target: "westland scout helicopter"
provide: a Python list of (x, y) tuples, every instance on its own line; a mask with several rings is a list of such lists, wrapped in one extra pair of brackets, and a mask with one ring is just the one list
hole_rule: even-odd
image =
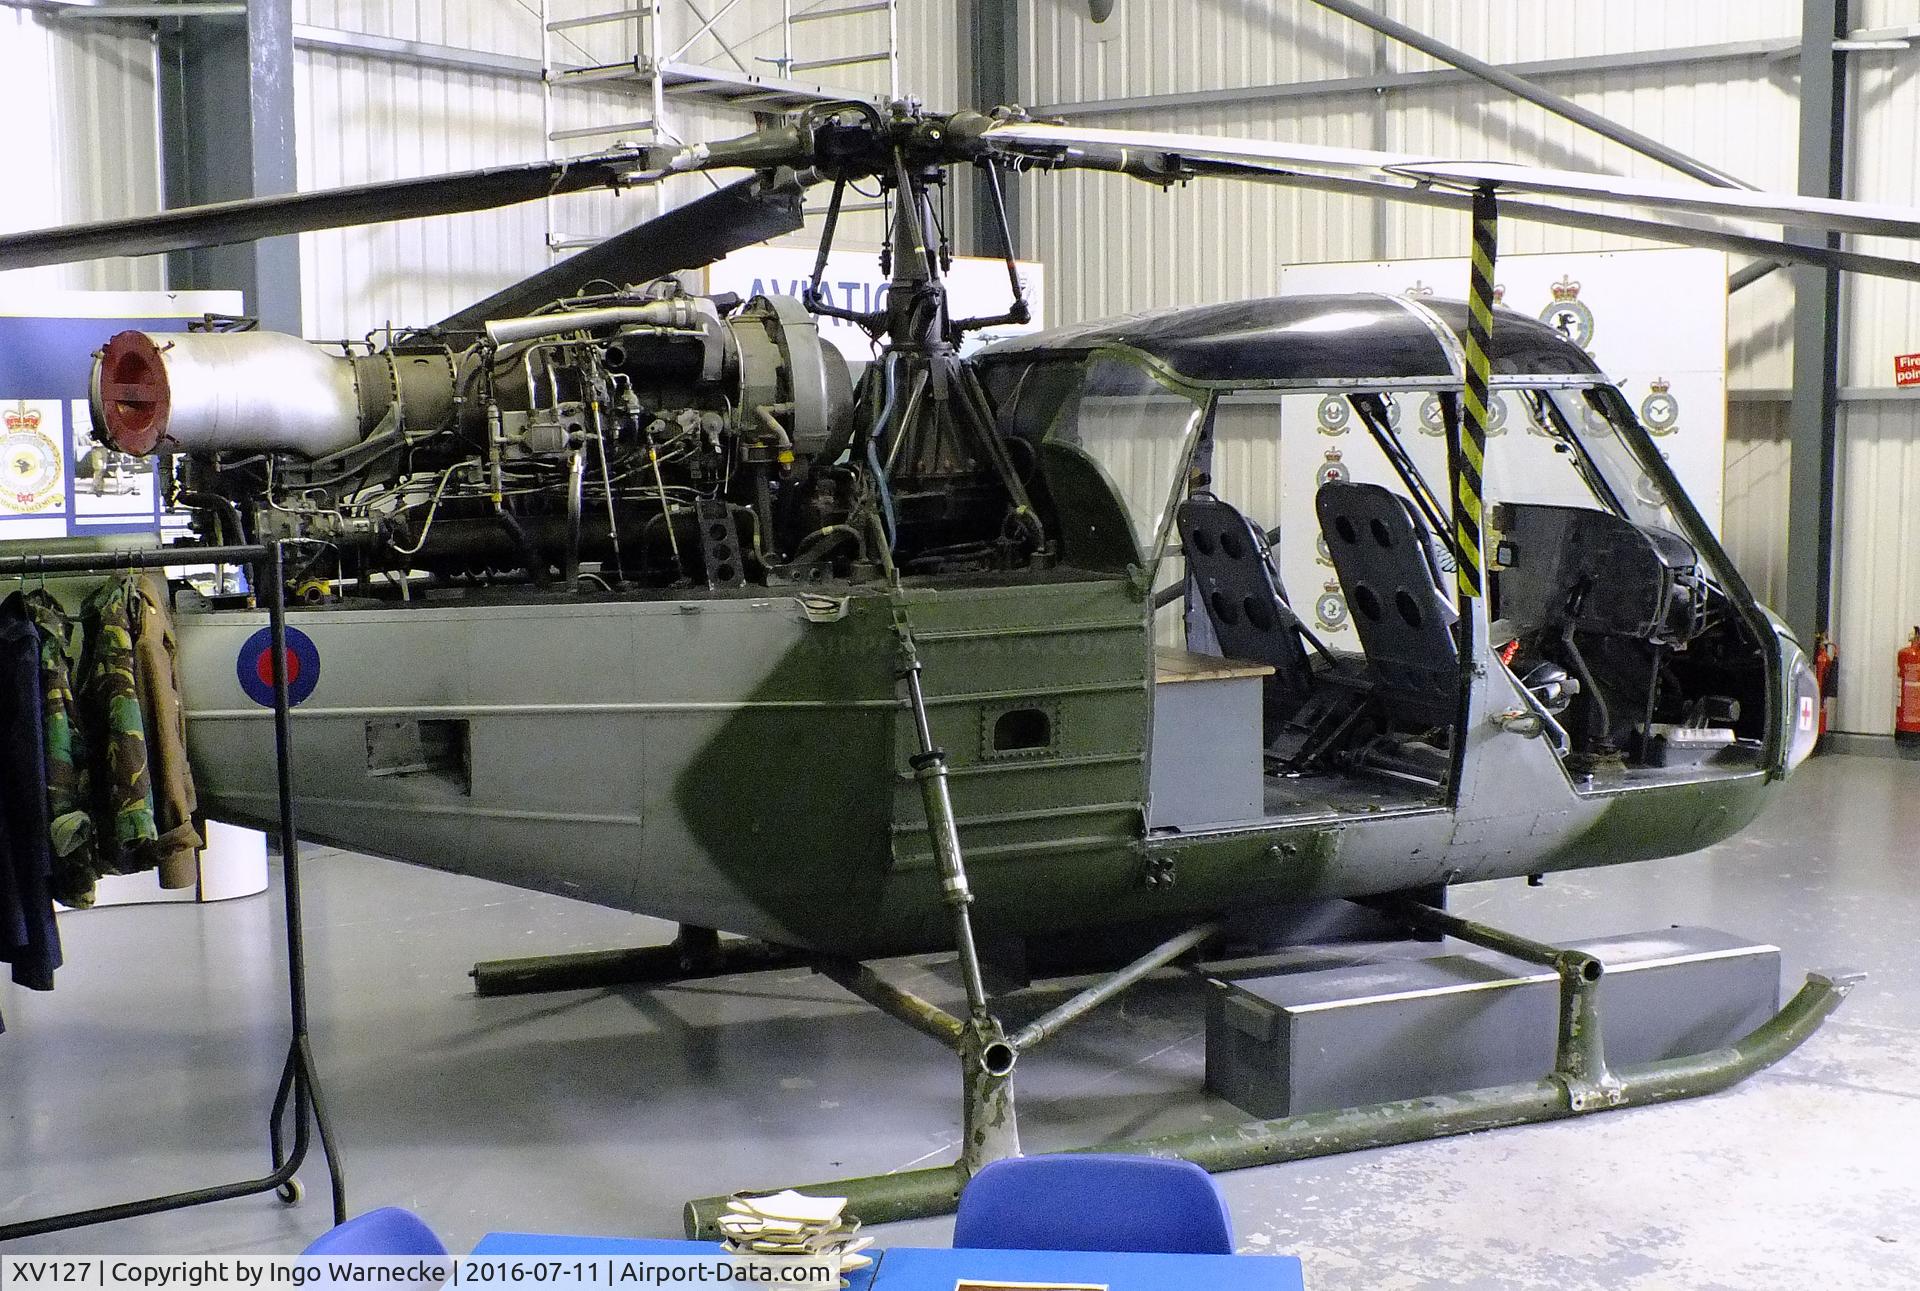
[[(1405, 928), (1464, 937), (1558, 969), (1564, 996), (1557, 1070), (1539, 1082), (1125, 1145), (1221, 1169), (1680, 1097), (1724, 1087), (1794, 1048), (1838, 1005), (1848, 981), (1815, 976), (1776, 1018), (1730, 1049), (1631, 1069), (1606, 1065), (1595, 999), (1602, 963), (1444, 914), (1449, 884), (1685, 854), (1739, 831), (1812, 746), (1818, 694), (1801, 644), (1754, 598), (1623, 399), (1583, 351), (1545, 325), (1492, 306), (1497, 215), (1632, 232), (1861, 272), (1920, 277), (1912, 264), (1709, 226), (1590, 213), (1588, 200), (1913, 238), (1920, 211), (1284, 144), (1035, 124), (1014, 111), (941, 115), (847, 102), (730, 140), (171, 212), (148, 219), (0, 238), (0, 267), (161, 250), (485, 206), (726, 166), (755, 173), (435, 324), (343, 349), (257, 331), (111, 338), (97, 356), (95, 436), (121, 453), (171, 453), (175, 494), (213, 542), (281, 541), (318, 599), (290, 616), (305, 831), (338, 845), (679, 921), (675, 947), (616, 955), (618, 972), (658, 979), (735, 971), (786, 953), (960, 1053), (967, 1132), (952, 1166), (822, 1185), (870, 1222), (944, 1210), (981, 1162), (1019, 1150), (1010, 1079), (1018, 1055), (1152, 972), (1304, 901), (1365, 900)], [(1001, 320), (950, 317), (935, 195), (962, 163), (998, 198), (1002, 169), (1103, 168), (1164, 185), (1211, 176), (1296, 184), (1465, 208), (1474, 218), (1472, 298), (1465, 303), (1372, 296), (1252, 300), (1057, 328), (958, 357), (967, 331), (1027, 314), (1009, 252), (1010, 308)], [(213, 816), (261, 823), (275, 803), (260, 611), (182, 592), (178, 628), (201, 802)], [(891, 193), (890, 292), (880, 312), (850, 315), (821, 299), (699, 297), (665, 276), (800, 226), (798, 193), (831, 182), (822, 267), (846, 187), (869, 178)], [(1289, 515), (1247, 517), (1209, 459), (1227, 425), (1280, 435), (1302, 399), (1363, 427), (1366, 453), (1293, 488)], [(997, 1019), (979, 948), (1086, 931), (1133, 960), (1012, 1034)], [(1321, 542), (1357, 639), (1338, 649), (1305, 624), (1270, 546)], [(958, 1018), (888, 982), (868, 961), (931, 949), (957, 951), (967, 1015)], [(852, 316), (878, 343), (858, 386), (815, 322)], [(1183, 603), (1186, 649), (1155, 649), (1156, 608)], [(1486, 440), (1492, 401), (1506, 399), (1536, 434)], [(501, 970), (512, 982), (580, 980), (578, 964)], [(1431, 400), (1445, 435), (1411, 440), (1401, 426)], [(722, 1198), (690, 1203), (688, 1232), (710, 1234)]]

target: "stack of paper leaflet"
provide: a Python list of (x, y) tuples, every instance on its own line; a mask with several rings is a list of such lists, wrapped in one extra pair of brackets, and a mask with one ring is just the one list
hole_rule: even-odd
[[(736, 1196), (728, 1202), (728, 1212), (717, 1220), (729, 1255), (738, 1260), (775, 1268), (791, 1266), (797, 1275), (800, 1267), (827, 1263), (843, 1274), (872, 1265), (871, 1257), (859, 1253), (872, 1244), (872, 1238), (855, 1236), (860, 1221), (842, 1217), (847, 1199), (808, 1196), (789, 1190), (768, 1196)], [(795, 1276), (794, 1285), (820, 1285)]]

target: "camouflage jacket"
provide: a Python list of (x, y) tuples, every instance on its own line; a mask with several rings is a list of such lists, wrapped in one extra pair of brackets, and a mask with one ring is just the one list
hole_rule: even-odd
[(132, 578), (121, 578), (105, 583), (87, 598), (82, 610), (84, 644), (78, 691), (83, 733), (94, 758), (94, 808), (99, 870), (102, 874), (134, 873), (151, 867), (157, 834), (148, 764), (146, 733), (134, 665), (133, 604), (137, 599)]
[(73, 650), (76, 626), (53, 597), (41, 589), (25, 594), (24, 607), (39, 632), (43, 730), (53, 864), (52, 896), (69, 907), (91, 906), (99, 873), (91, 808), (92, 798), (91, 770), (73, 682)]
[(148, 766), (157, 836), (151, 854), (163, 888), (193, 887), (198, 881), (198, 854), (203, 844), (195, 823), (197, 796), (187, 756), (184, 708), (178, 682), (176, 638), (167, 606), (165, 584), (151, 575), (143, 575), (135, 581), (135, 598), (130, 602), (133, 618), (133, 664), (147, 740)]

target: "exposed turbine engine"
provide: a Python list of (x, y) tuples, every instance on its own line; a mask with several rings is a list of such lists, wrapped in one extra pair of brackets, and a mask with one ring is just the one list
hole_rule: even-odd
[(697, 297), (671, 283), (563, 301), (536, 315), (489, 320), (477, 334), (399, 333), (387, 345), (324, 345), (273, 332), (118, 333), (97, 356), (91, 398), (96, 438), (125, 454), (176, 453), (177, 503), (193, 510), (209, 537), (230, 541), (283, 536), (315, 547), (315, 570), (363, 580), (415, 570), (453, 578), (577, 576), (583, 563), (599, 566), (601, 579), (661, 586), (693, 582), (724, 586), (802, 576), (859, 553), (837, 527), (857, 502), (858, 472), (833, 468), (851, 438), (852, 391), (847, 364), (799, 302), (783, 297)]

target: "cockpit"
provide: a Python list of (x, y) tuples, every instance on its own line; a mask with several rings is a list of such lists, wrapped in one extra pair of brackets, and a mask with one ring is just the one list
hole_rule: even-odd
[[(1774, 625), (1749, 594), (1626, 403), (1582, 351), (1533, 319), (1499, 313), (1484, 477), (1485, 533), (1476, 533), (1448, 455), (1461, 419), (1464, 307), (1444, 301), (1345, 296), (1283, 298), (1138, 316), (995, 347), (981, 361), (1005, 433), (1029, 440), (1041, 465), (1069, 564), (1103, 560), (1140, 578), (1157, 609), (1150, 829), (1183, 832), (1227, 825), (1433, 809), (1456, 802), (1472, 723), (1484, 721), (1547, 752), (1570, 794), (1590, 796), (1708, 777), (1764, 774), (1774, 759), (1783, 676)], [(1464, 541), (1487, 572), (1485, 598), (1462, 597), (1457, 572)]]

